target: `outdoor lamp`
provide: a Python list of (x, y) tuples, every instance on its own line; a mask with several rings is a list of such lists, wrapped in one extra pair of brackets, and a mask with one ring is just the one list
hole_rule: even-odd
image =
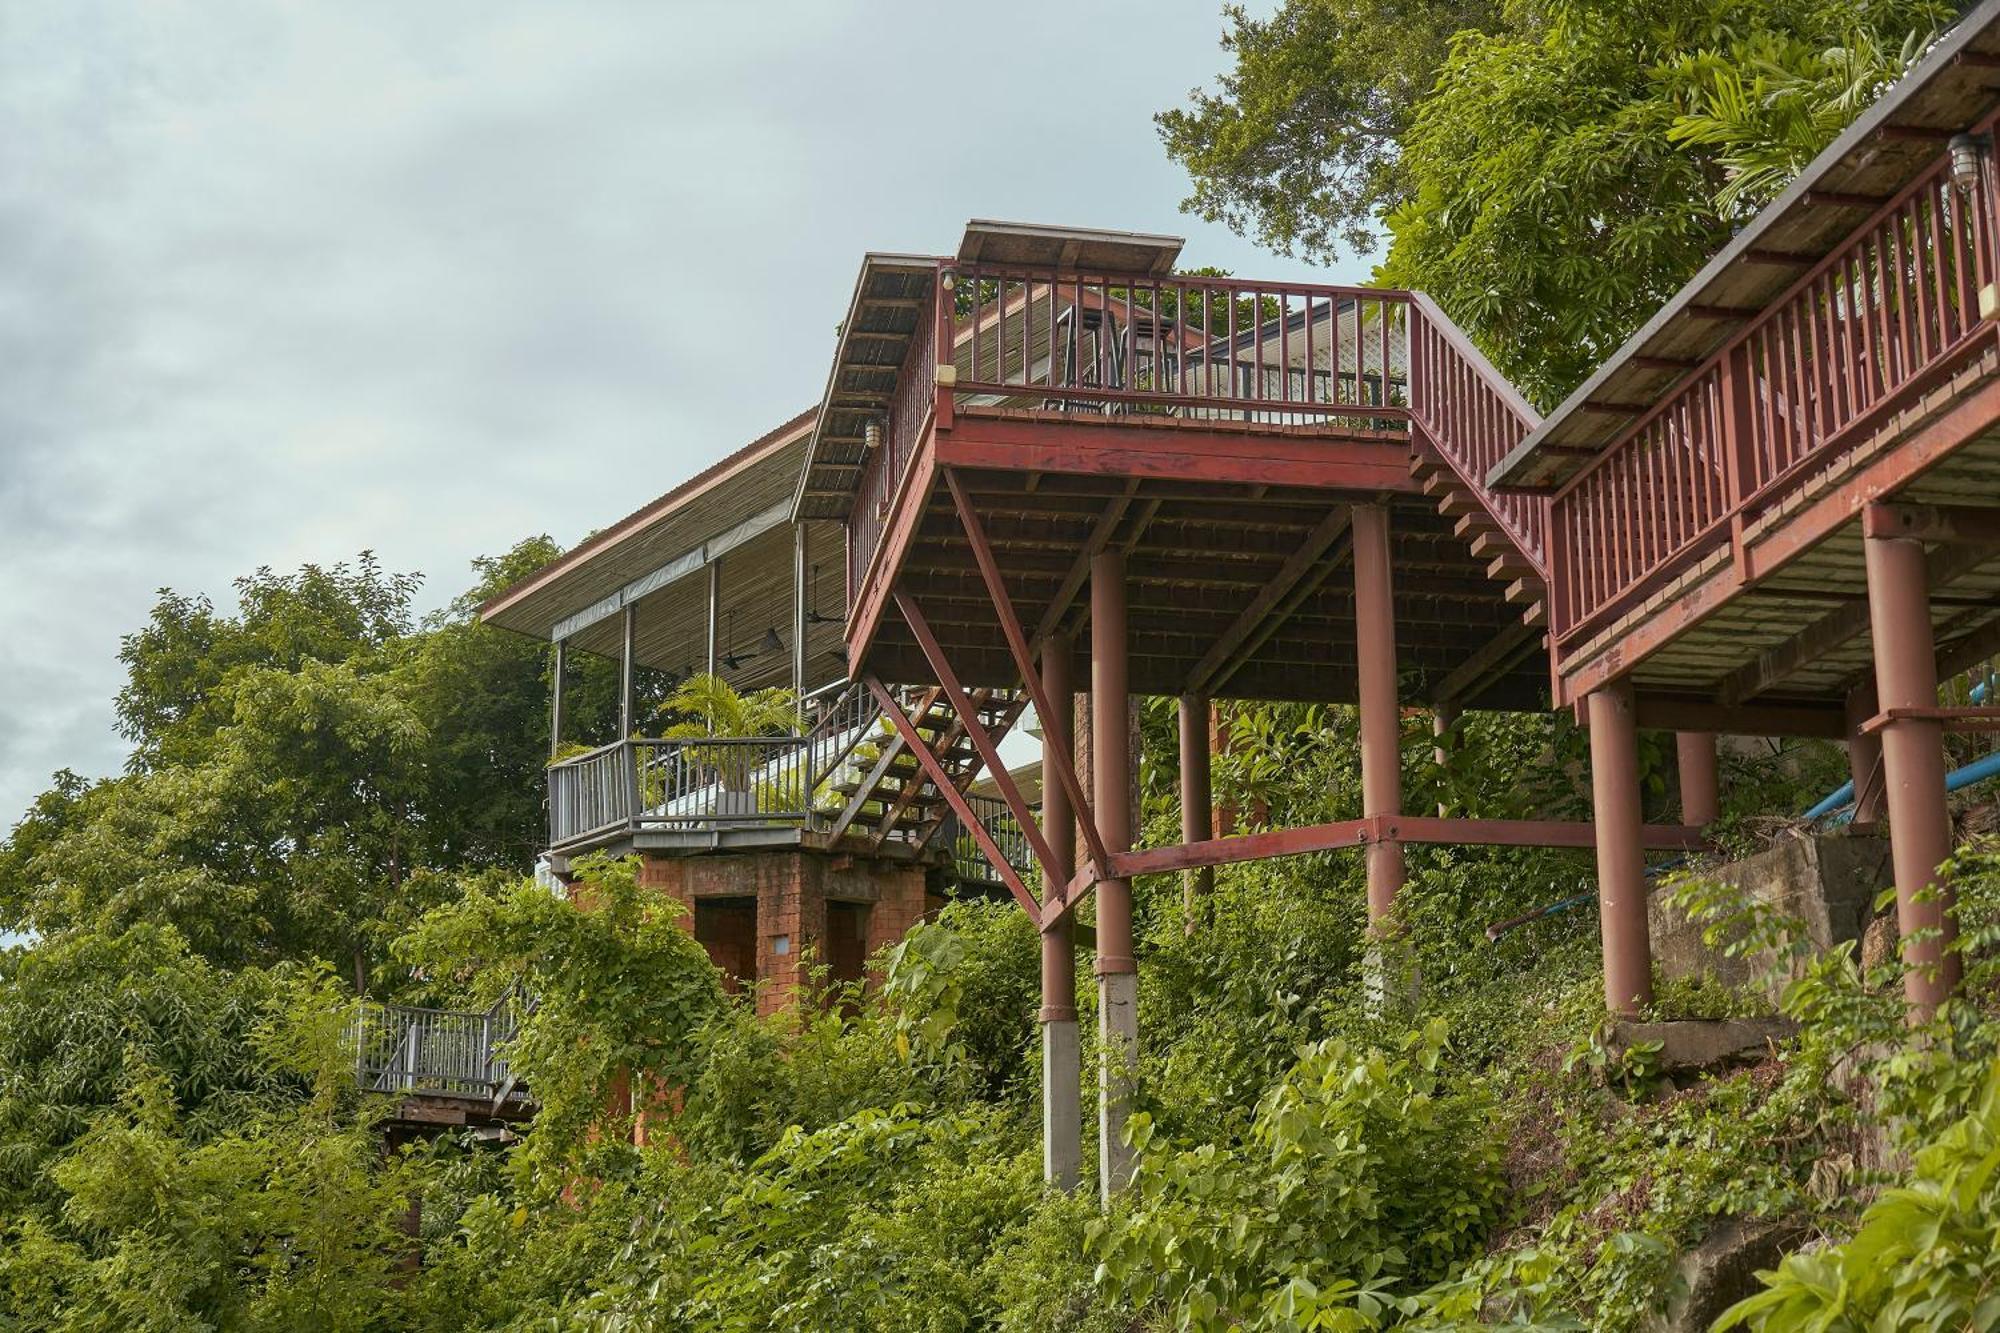
[(1987, 144), (1986, 136), (1969, 133), (1960, 133), (1952, 136), (1947, 145), (1950, 162), (1950, 176), (1955, 185), (1969, 194), (1979, 183), (1982, 157)]

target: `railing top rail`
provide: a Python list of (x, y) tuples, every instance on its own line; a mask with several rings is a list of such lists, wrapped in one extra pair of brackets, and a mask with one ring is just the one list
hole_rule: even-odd
[(621, 739), (603, 744), (586, 751), (551, 760), (547, 766), (550, 770), (580, 765), (615, 752), (625, 744), (625, 740)]
[(1458, 356), (1472, 366), (1490, 386), (1531, 428), (1542, 423), (1542, 415), (1492, 363), (1486, 356), (1442, 310), (1428, 294), (1421, 291), (1413, 291), (1406, 294), (1410, 302)]
[(1169, 290), (1177, 288), (1244, 294), (1287, 292), (1367, 301), (1410, 302), (1413, 293), (1405, 289), (1244, 277), (1030, 266), (965, 260), (940, 260), (940, 270), (959, 276), (979, 279), (1004, 278), (1023, 281), (1072, 283)]
[(420, 1016), (438, 1018), (459, 1018), (475, 1021), (485, 1021), (493, 1016), (494, 1010), (461, 1010), (364, 1000), (357, 1001), (358, 1006), (365, 1012), (379, 1013), (388, 1016)]

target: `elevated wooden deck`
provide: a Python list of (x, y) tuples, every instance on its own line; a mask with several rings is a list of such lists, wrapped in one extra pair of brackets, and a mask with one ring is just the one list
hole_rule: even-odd
[[(1411, 698), (1453, 706), (1531, 708), (1547, 700), (1540, 636), (1546, 501), (1486, 492), (1481, 478), (1539, 419), (1426, 300), (1401, 291), (1170, 276), (1163, 245), (974, 224), (958, 258), (870, 257), (857, 288), (795, 512), (848, 520), (850, 669), (897, 682), (936, 678), (902, 598), (914, 605), (967, 686), (1007, 686), (1021, 681), (980, 572), (982, 543), (1031, 642), (1078, 627), (1090, 560), (1107, 550), (1123, 553), (1129, 578), (1132, 687), (1142, 693), (1337, 702), (1357, 699), (1355, 598), (1348, 511), (1356, 501), (1389, 506), (1397, 657)], [(1090, 266), (1114, 251), (1128, 267), (1116, 272)]]

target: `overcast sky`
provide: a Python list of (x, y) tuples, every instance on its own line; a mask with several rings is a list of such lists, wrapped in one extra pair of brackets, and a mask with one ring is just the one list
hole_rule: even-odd
[[(431, 604), (463, 588), (469, 560), (541, 531), (569, 544), (816, 400), (862, 251), (947, 252), (974, 215), (1188, 235), (1187, 261), (1289, 277), (1309, 271), (1178, 213), (1187, 182), (1161, 150), (1150, 117), (1221, 69), (1219, 0), (1154, 3), (601, 3), (0, 0), (0, 782), (0, 829), (9, 825), (60, 765), (95, 776), (117, 770), (126, 749), (111, 728), (119, 635), (140, 625), (161, 585), (229, 602), (231, 578), (260, 566), (339, 561), (371, 547), (390, 568), (423, 571)], [(1362, 262), (1323, 278), (1359, 279)]]

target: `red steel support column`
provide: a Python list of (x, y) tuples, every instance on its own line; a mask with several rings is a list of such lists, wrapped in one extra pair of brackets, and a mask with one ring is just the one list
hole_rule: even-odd
[[(1386, 505), (1357, 504), (1352, 512), (1352, 551), (1355, 568), (1358, 701), (1364, 817), (1400, 815), (1400, 731), (1389, 522)], [(1404, 851), (1398, 842), (1374, 842), (1365, 849), (1370, 923), (1377, 926), (1387, 920), (1404, 878)]]
[(1592, 692), (1587, 698), (1589, 725), (1601, 933), (1607, 1006), (1613, 1013), (1635, 1014), (1652, 1000), (1650, 948), (1642, 840), (1642, 818), (1634, 699), (1629, 682), (1621, 681)]
[[(1131, 849), (1133, 836), (1131, 749), (1125, 561), (1121, 551), (1096, 554), (1091, 563), (1092, 793), (1100, 837), (1110, 854)], [(1130, 1113), (1137, 1058), (1136, 969), (1130, 880), (1103, 880), (1096, 888), (1097, 975), (1099, 988), (1100, 1052), (1100, 1189), (1105, 1199), (1123, 1190), (1131, 1179), (1132, 1150), (1123, 1140)]]
[[(1082, 1115), (1080, 1049), (1075, 987), (1074, 912), (1041, 929), (1042, 1004), (1039, 1015), (1043, 1040), (1044, 1181), (1064, 1191), (1075, 1190), (1080, 1180)], [(1075, 761), (1070, 736), (1073, 706), (1072, 645), (1067, 635), (1053, 635), (1040, 646), (1040, 667), (1044, 694), (1051, 704), (1051, 716), (1040, 718), (1043, 750), (1043, 831), (1058, 878), (1045, 880), (1042, 897), (1045, 903), (1066, 884), (1075, 867), (1075, 816), (1064, 785), (1047, 779), (1055, 763)]]
[[(1210, 752), (1210, 702), (1200, 695), (1183, 695), (1179, 700), (1180, 793), (1182, 842), (1189, 843), (1205, 841), (1213, 836), (1212, 790)], [(1214, 885), (1214, 868), (1202, 867), (1183, 872), (1184, 912), (1187, 932), (1193, 933)]]
[(1882, 742), (1879, 734), (1860, 730), (1863, 724), (1874, 716), (1878, 709), (1876, 688), (1872, 682), (1859, 685), (1849, 691), (1845, 701), (1848, 736), (1847, 745), (1854, 800), (1852, 825), (1862, 827), (1880, 825), (1883, 816), (1885, 787), (1882, 766)]
[(1700, 827), (1713, 824), (1720, 818), (1717, 739), (1713, 732), (1676, 732), (1677, 764), (1683, 824)]
[[(1879, 729), (1898, 907), (1898, 921), (1905, 960), (1914, 966), (1906, 978), (1906, 996), (1916, 1017), (1925, 1017), (1956, 988), (1960, 973), (1959, 957), (1947, 948), (1955, 934), (1950, 887), (1938, 880), (1937, 868), (1951, 853), (1951, 828), (1946, 798), (1942, 725), (1936, 720), (1900, 718)], [(1937, 707), (1937, 682), (1923, 543), (1915, 539), (1866, 537), (1864, 543), (1878, 703), (1882, 710)]]

